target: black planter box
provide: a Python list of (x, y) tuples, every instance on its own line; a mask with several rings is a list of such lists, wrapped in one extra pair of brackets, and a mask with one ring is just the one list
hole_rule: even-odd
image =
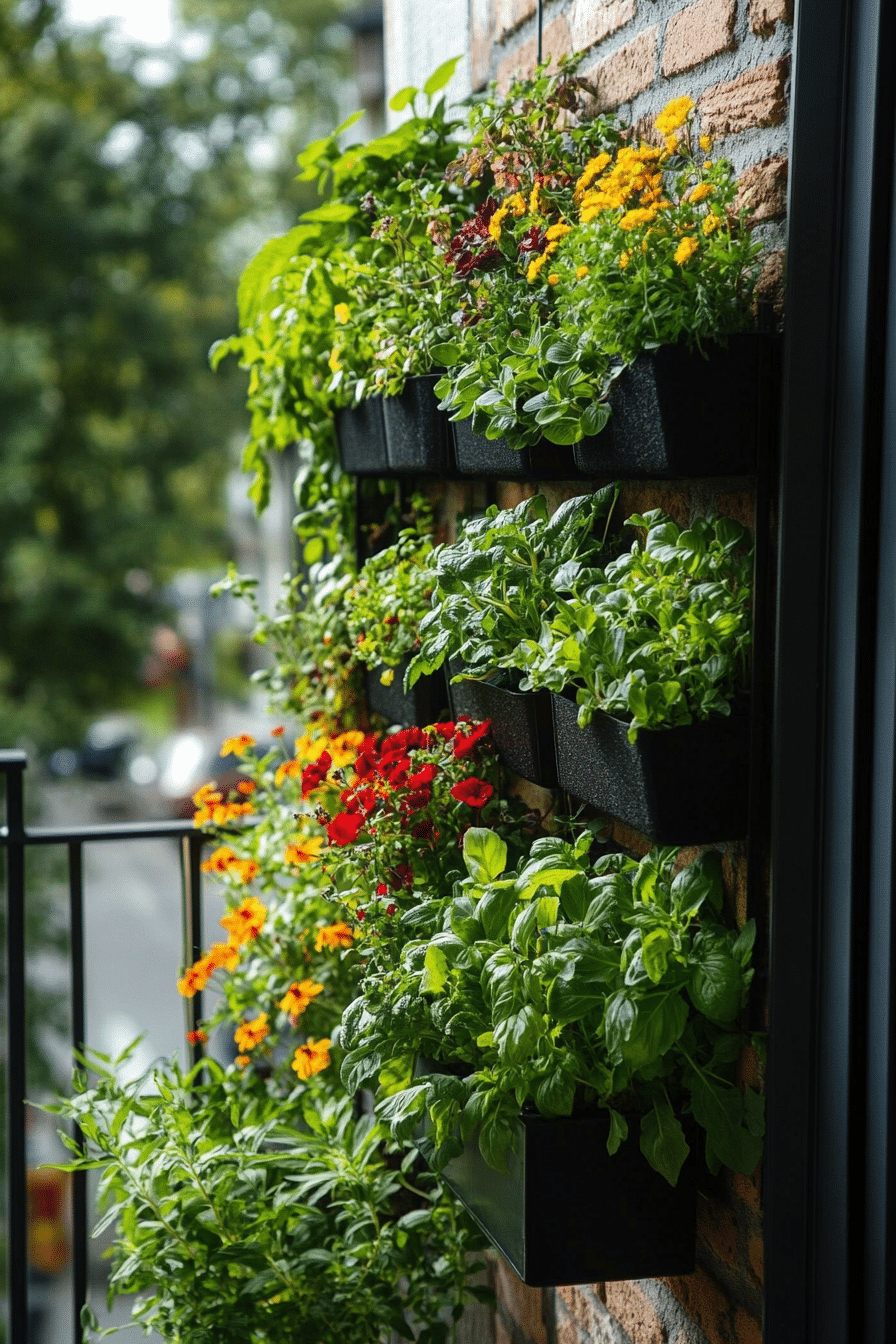
[(628, 724), (598, 711), (587, 728), (580, 729), (577, 722), (578, 705), (563, 695), (553, 695), (552, 699), (559, 785), (574, 797), (606, 812), (662, 844), (686, 845), (744, 838), (747, 832), (750, 746), (750, 717), (745, 712), (660, 731), (640, 730), (634, 745), (627, 740)]
[(647, 1163), (639, 1148), (639, 1118), (630, 1118), (628, 1137), (612, 1157), (607, 1153), (608, 1115), (600, 1113), (550, 1119), (532, 1113), (518, 1116), (506, 1174), (495, 1171), (483, 1160), (475, 1134), (459, 1157), (449, 1162), (442, 1173), (447, 1183), (526, 1285), (539, 1287), (692, 1273), (695, 1262), (696, 1178), (698, 1142), (693, 1120), (682, 1117), (691, 1150), (674, 1188)]
[(389, 472), (383, 411), (383, 397), (374, 396), (351, 407), (340, 409), (336, 414), (336, 430), (342, 468), (346, 473), (382, 476)]
[(502, 479), (571, 479), (579, 476), (572, 448), (553, 445), (543, 440), (538, 444), (518, 451), (510, 447), (504, 438), (490, 440), (471, 431), (472, 419), (453, 421), (455, 456), (458, 470), (463, 475)]
[(392, 684), (388, 686), (381, 684), (380, 676), (385, 669), (383, 665), (367, 672), (365, 677), (368, 709), (381, 715), (390, 725), (413, 726), (424, 726), (438, 721), (447, 708), (448, 699), (445, 677), (441, 671), (429, 676), (422, 676), (408, 693), (403, 690), (404, 675), (410, 659), (406, 658), (394, 669), (394, 678)]
[(408, 379), (401, 395), (382, 399), (389, 467), (392, 474), (434, 475), (445, 476), (453, 469), (453, 438), (446, 412), (440, 411), (434, 389), (440, 374), (427, 374)]
[(667, 478), (750, 474), (756, 471), (760, 436), (775, 423), (768, 415), (777, 399), (779, 341), (773, 334), (744, 333), (728, 338), (727, 346), (708, 345), (709, 358), (680, 344), (663, 346), (642, 355), (614, 381), (610, 394), (611, 416), (603, 432), (574, 445), (576, 466), (587, 475)]
[(493, 739), (502, 763), (521, 777), (545, 788), (554, 788), (557, 782), (550, 693), (544, 691), (525, 693), (512, 691), (483, 681), (465, 680), (449, 684), (453, 718), (465, 715), (473, 719), (491, 721)]

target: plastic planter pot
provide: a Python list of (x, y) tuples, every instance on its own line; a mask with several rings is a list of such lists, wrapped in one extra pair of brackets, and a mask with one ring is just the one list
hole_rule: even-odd
[(342, 468), (348, 473), (383, 476), (389, 472), (388, 463), (382, 397), (374, 396), (351, 407), (341, 409), (336, 414), (336, 430)]
[(504, 438), (490, 440), (473, 432), (471, 419), (453, 421), (455, 454), (458, 471), (463, 475), (508, 479), (569, 479), (579, 476), (572, 448), (553, 445), (544, 441), (531, 447), (517, 451), (509, 446)]
[(759, 333), (744, 333), (728, 338), (727, 346), (708, 345), (708, 359), (682, 345), (667, 345), (642, 355), (614, 381), (610, 394), (611, 416), (603, 432), (574, 446), (576, 466), (587, 475), (668, 478), (749, 474), (756, 471), (760, 435), (767, 431), (769, 406), (776, 400), (779, 342), (775, 336)]
[(559, 785), (574, 797), (612, 815), (660, 843), (682, 845), (743, 838), (747, 832), (750, 740), (750, 715), (742, 713), (660, 731), (641, 730), (635, 743), (628, 743), (627, 724), (599, 711), (584, 730), (577, 723), (578, 705), (565, 695), (552, 695)]
[[(492, 736), (502, 763), (521, 777), (546, 788), (556, 787), (557, 780), (550, 693), (543, 691), (528, 693), (515, 692), (483, 681), (465, 680), (449, 685), (454, 720), (463, 714), (475, 720), (491, 720)], [(450, 675), (460, 669), (452, 668)]]
[(639, 1118), (630, 1117), (628, 1138), (613, 1156), (607, 1154), (608, 1117), (604, 1112), (551, 1119), (532, 1113), (518, 1116), (506, 1174), (495, 1171), (483, 1160), (475, 1134), (460, 1156), (447, 1164), (442, 1176), (526, 1285), (552, 1286), (692, 1273), (695, 1264), (696, 1154), (699, 1148), (692, 1119), (681, 1117), (691, 1151), (674, 1188), (648, 1164), (639, 1149)]
[(439, 410), (434, 388), (440, 374), (427, 374), (408, 379), (401, 395), (382, 399), (389, 467), (393, 474), (430, 475), (444, 476), (453, 468), (451, 427), (445, 412)]
[(403, 690), (404, 675), (410, 660), (406, 658), (393, 669), (394, 677), (390, 685), (383, 685), (380, 675), (386, 670), (384, 664), (368, 671), (365, 677), (368, 709), (382, 716), (388, 724), (406, 727), (414, 725), (424, 726), (436, 722), (447, 708), (448, 698), (444, 675), (440, 671), (430, 676), (421, 677), (409, 693)]

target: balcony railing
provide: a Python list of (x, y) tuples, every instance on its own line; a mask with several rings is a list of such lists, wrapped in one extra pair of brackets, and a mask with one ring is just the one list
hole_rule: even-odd
[[(0, 750), (0, 774), (5, 780), (6, 825), (0, 829), (0, 843), (6, 854), (6, 988), (7, 1150), (8, 1344), (28, 1344), (28, 1219), (26, 1121), (27, 1078), (26, 1021), (26, 852), (32, 846), (57, 846), (65, 850), (68, 874), (71, 984), (71, 1031), (73, 1048), (82, 1050), (85, 1043), (84, 905), (83, 847), (86, 843), (176, 838), (180, 840), (184, 963), (190, 964), (202, 955), (201, 850), (207, 838), (187, 821), (128, 823), (63, 827), (25, 827), (24, 783), (27, 755), (19, 750)], [(73, 1174), (72, 1217), (73, 1342), (81, 1344), (80, 1312), (88, 1297), (88, 1215), (85, 1171)], [(188, 1031), (194, 1031), (202, 1015), (201, 993), (185, 1001)], [(195, 1060), (201, 1056), (202, 1045), (192, 1046)]]

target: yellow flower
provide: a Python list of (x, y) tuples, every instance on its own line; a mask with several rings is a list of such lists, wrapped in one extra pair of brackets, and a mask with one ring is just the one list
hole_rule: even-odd
[(394, 668), (387, 668), (380, 674), (380, 683), (387, 687), (393, 685), (395, 674)]
[(284, 858), (286, 863), (295, 866), (316, 860), (324, 843), (323, 837), (318, 836), (289, 843), (286, 847)]
[(225, 874), (231, 864), (236, 858), (235, 853), (231, 847), (225, 845), (217, 848), (206, 861), (201, 864), (201, 871), (208, 874)]
[(546, 255), (542, 255), (536, 257), (531, 260), (527, 269), (526, 278), (531, 283), (537, 278), (548, 259)]
[(279, 765), (275, 774), (275, 787), (279, 788), (283, 783), (285, 779), (301, 775), (303, 768), (301, 761), (295, 758), (283, 762)]
[(316, 1041), (310, 1037), (305, 1044), (296, 1049), (291, 1066), (300, 1078), (305, 1079), (327, 1068), (330, 1062), (329, 1048), (331, 1043), (329, 1037)]
[(344, 948), (351, 947), (354, 940), (354, 934), (352, 928), (346, 923), (341, 921), (331, 925), (323, 926), (316, 931), (315, 944), (315, 950), (319, 952), (325, 947), (332, 948)]
[(705, 236), (710, 236), (721, 224), (721, 218), (715, 214), (710, 213), (704, 219), (702, 223), (702, 231)]
[(618, 264), (621, 269), (625, 269), (629, 265), (631, 258), (631, 251), (623, 251), (619, 258)]
[(255, 860), (249, 859), (237, 859), (231, 862), (228, 868), (228, 873), (236, 878), (244, 884), (251, 882), (257, 876), (259, 869), (259, 865)]
[(502, 225), (509, 212), (509, 206), (505, 204), (495, 211), (488, 226), (488, 233), (495, 242), (499, 242), (502, 234)]
[(626, 231), (630, 231), (644, 224), (653, 222), (658, 214), (655, 206), (646, 209), (639, 208), (628, 211), (619, 221), (619, 227)]
[(684, 125), (695, 106), (694, 102), (689, 96), (685, 95), (669, 102), (660, 114), (655, 119), (656, 128), (666, 137)]
[(349, 321), (350, 311), (346, 303), (339, 303), (334, 306), (334, 313), (337, 323), (344, 325)]
[(682, 238), (678, 246), (674, 255), (674, 261), (680, 265), (684, 265), (698, 249), (698, 243), (696, 239), (689, 236)]
[(588, 161), (580, 177), (576, 182), (575, 193), (575, 198), (579, 199), (591, 184), (604, 170), (611, 161), (611, 155), (605, 152)]
[(713, 136), (706, 134), (704, 134), (699, 137), (699, 144), (704, 153), (708, 154), (711, 150), (713, 142)]
[(315, 997), (323, 992), (325, 986), (310, 979), (306, 979), (301, 982), (293, 983), (277, 1006), (294, 1020), (303, 1013)]
[(527, 206), (525, 198), (520, 192), (516, 192), (505, 201), (505, 206), (518, 218), (525, 214)]
[(667, 135), (665, 139), (665, 145), (666, 151), (669, 155), (673, 155), (678, 150), (680, 139), (677, 134)]
[(703, 182), (696, 185), (691, 192), (688, 198), (691, 204), (695, 204), (711, 195), (714, 190), (714, 185)]
[(244, 1069), (251, 1063), (251, 1057), (245, 1054), (241, 1054), (236, 1057), (236, 1063), (239, 1068)]
[(577, 279), (584, 279), (589, 273), (590, 268), (586, 263), (577, 267), (575, 274)]
[(256, 740), (251, 736), (247, 734), (241, 734), (241, 735), (228, 738), (224, 741), (219, 753), (221, 757), (225, 757), (231, 754), (242, 755), (252, 747), (256, 745)]
[(225, 914), (220, 921), (221, 926), (229, 933), (229, 940), (231, 944), (238, 947), (259, 936), (266, 919), (267, 909), (256, 897), (248, 897), (238, 908)]
[(567, 234), (572, 231), (572, 226), (562, 223), (556, 223), (548, 228), (545, 236), (548, 241), (559, 240)]
[(547, 281), (548, 285), (552, 286), (556, 286), (559, 282), (559, 275), (556, 273), (551, 273), (548, 277)]
[(542, 188), (540, 183), (536, 181), (533, 186), (529, 199), (528, 206), (528, 210), (530, 214), (542, 214), (540, 202), (540, 197)]
[(183, 976), (177, 983), (178, 992), (185, 998), (191, 998), (198, 992), (205, 988), (213, 968), (209, 963), (208, 958), (203, 957), (186, 970)]
[(337, 347), (334, 347), (329, 357), (328, 362), (329, 367), (333, 373), (339, 371), (343, 367), (339, 357), (340, 353)]
[(249, 1021), (240, 1024), (234, 1034), (234, 1040), (241, 1053), (247, 1052), (259, 1044), (269, 1033), (270, 1029), (268, 1025), (268, 1014), (263, 1012), (257, 1017)]
[(211, 970), (220, 968), (231, 972), (240, 961), (240, 954), (237, 947), (229, 943), (213, 943), (207, 955), (206, 960)]

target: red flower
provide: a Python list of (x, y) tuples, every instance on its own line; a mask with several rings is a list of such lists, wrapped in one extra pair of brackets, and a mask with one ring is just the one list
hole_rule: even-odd
[(342, 792), (340, 796), (347, 812), (354, 815), (360, 811), (360, 803), (358, 799), (351, 790), (347, 789)]
[(435, 778), (438, 773), (438, 768), (435, 764), (429, 763), (421, 767), (421, 769), (410, 775), (407, 782), (410, 789), (418, 789), (429, 785)]
[(332, 765), (332, 758), (328, 752), (324, 751), (318, 759), (307, 766), (302, 773), (302, 791), (303, 797), (312, 792), (324, 782)]
[(390, 758), (381, 768), (380, 773), (394, 788), (404, 788), (408, 782), (408, 772), (412, 764), (408, 756), (401, 756), (394, 760)]
[(355, 796), (360, 807), (367, 817), (377, 806), (378, 796), (375, 790), (369, 787), (365, 787), (357, 790)]
[(363, 819), (359, 814), (340, 813), (330, 822), (327, 828), (328, 838), (332, 843), (342, 847), (355, 841), (364, 824)]
[(470, 733), (466, 734), (460, 732), (456, 734), (453, 754), (455, 759), (462, 759), (472, 754), (473, 750), (480, 741), (489, 734), (491, 726), (489, 719), (474, 727)]
[(390, 751), (399, 745), (404, 752), (417, 748), (422, 748), (428, 745), (427, 735), (420, 727), (412, 726), (398, 732), (388, 739), (385, 745), (385, 749)]
[(432, 744), (435, 745), (435, 741), (439, 738), (445, 740), (449, 739), (454, 735), (455, 729), (455, 724), (451, 722), (431, 725), (429, 731), (431, 735), (434, 735)]
[(390, 903), (386, 908), (386, 915), (391, 916), (395, 914), (397, 908), (394, 903)]
[(540, 254), (546, 245), (546, 232), (537, 225), (533, 225), (523, 236), (518, 246), (518, 254)]
[(416, 839), (428, 841), (432, 838), (433, 832), (433, 823), (429, 818), (425, 818), (412, 827), (412, 836)]
[(354, 763), (354, 769), (356, 776), (359, 780), (370, 778), (375, 773), (376, 765), (376, 761), (371, 749), (366, 749), (359, 753)]
[(485, 781), (473, 777), (456, 783), (450, 790), (450, 795), (458, 801), (478, 809), (484, 806), (493, 793), (493, 786)]
[(413, 791), (407, 794), (403, 802), (403, 809), (407, 812), (417, 811), (428, 805), (431, 800), (432, 794), (430, 789), (426, 788), (413, 790)]
[(406, 888), (411, 889), (414, 883), (414, 874), (412, 868), (407, 864), (399, 864), (396, 869), (396, 874)]
[(377, 884), (376, 892), (377, 896), (385, 896), (388, 892), (389, 889), (386, 883), (381, 883)]
[(475, 270), (485, 269), (502, 258), (500, 249), (489, 233), (489, 223), (499, 203), (490, 196), (477, 210), (473, 219), (467, 221), (450, 243), (445, 256), (446, 265), (453, 266), (456, 277), (463, 278)]
[(356, 917), (359, 922), (363, 921), (365, 917), (365, 912), (363, 908), (358, 908), (355, 913), (356, 913)]

